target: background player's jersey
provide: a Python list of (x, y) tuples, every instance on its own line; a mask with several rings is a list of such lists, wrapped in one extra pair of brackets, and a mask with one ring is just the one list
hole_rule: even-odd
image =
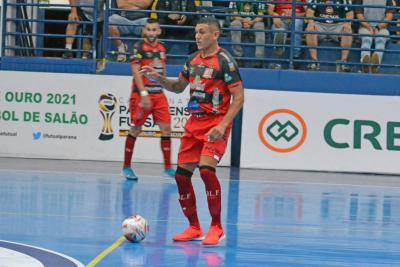
[(180, 77), (184, 79), (190, 83), (190, 99), (188, 107), (190, 113), (201, 113), (224, 114), (226, 113), (230, 105), (231, 95), (229, 89), (242, 83), (237, 64), (230, 54), (224, 48), (220, 48), (217, 52), (205, 58), (201, 58), (201, 52), (197, 52), (191, 55), (184, 66), (184, 70), (180, 73)]
[[(133, 47), (133, 53), (131, 57), (131, 64), (139, 64), (141, 67), (147, 65), (151, 66), (157, 70), (160, 74), (164, 74), (166, 63), (166, 46), (162, 42), (158, 42), (154, 45), (150, 45), (150, 44), (144, 41), (140, 41), (135, 43)], [(142, 78), (144, 85), (149, 92), (150, 93), (154, 93), (161, 92), (163, 88), (162, 87), (159, 82), (150, 79), (143, 75)], [(138, 90), (135, 85), (135, 81), (133, 79), (132, 86), (132, 90)]]

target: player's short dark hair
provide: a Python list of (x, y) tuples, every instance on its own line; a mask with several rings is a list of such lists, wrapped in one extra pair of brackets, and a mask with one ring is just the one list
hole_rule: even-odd
[(206, 17), (202, 17), (198, 20), (196, 24), (206, 24), (210, 26), (214, 26), (219, 32), (221, 32), (221, 28), (219, 22), (216, 18), (208, 16)]
[(155, 23), (160, 24), (158, 20), (156, 19), (148, 18), (146, 22), (146, 24), (151, 24)]

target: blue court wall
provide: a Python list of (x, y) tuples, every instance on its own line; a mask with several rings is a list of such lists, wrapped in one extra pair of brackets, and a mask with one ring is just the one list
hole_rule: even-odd
[[(241, 75), (244, 82), (244, 87), (249, 90), (265, 90), (290, 91), (343, 94), (370, 95), (400, 96), (400, 75), (374, 74), (345, 73), (325, 72), (314, 72), (306, 71), (257, 69), (245, 68), (241, 70)], [(91, 74), (96, 74), (96, 63), (93, 61), (52, 59), (34, 58), (2, 57), (0, 66), (2, 70), (45, 72), (53, 72)], [(232, 133), (232, 155), (231, 162), (233, 166), (239, 166), (240, 162), (241, 114), (235, 119), (235, 123)], [(101, 73), (96, 75), (131, 75), (130, 64), (109, 62)], [(181, 65), (168, 65), (167, 72), (169, 76), (177, 76), (182, 67)]]

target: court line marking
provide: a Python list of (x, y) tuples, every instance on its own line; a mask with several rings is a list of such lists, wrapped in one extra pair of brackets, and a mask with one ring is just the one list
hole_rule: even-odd
[[(229, 181), (233, 182), (237, 181), (238, 182), (243, 181), (253, 183), (259, 183), (282, 184), (290, 184), (288, 185), (296, 184), (319, 185), (344, 186), (361, 187), (384, 188), (400, 188), (400, 185), (374, 185), (362, 184), (340, 183), (316, 182), (300, 181), (302, 182), (296, 181), (286, 181), (264, 180), (258, 180), (243, 178), (237, 180), (233, 180), (229, 178), (219, 178), (220, 181)], [(11, 169), (0, 169), (0, 171), (13, 171), (27, 173), (35, 172), (37, 173), (56, 174), (60, 174), (64, 175), (69, 174), (82, 175), (105, 176), (110, 178), (110, 175), (122, 177), (122, 173), (107, 173), (85, 172), (72, 172), (62, 171), (40, 170), (33, 170)], [(169, 180), (161, 175), (157, 176), (153, 175), (139, 175), (137, 176), (142, 177), (151, 178), (155, 178), (162, 181), (167, 184), (176, 183), (172, 180)], [(201, 180), (200, 175), (191, 177), (197, 180)], [(127, 179), (123, 179), (124, 182)]]
[(121, 236), (110, 246), (104, 250), (91, 261), (85, 266), (88, 267), (93, 267), (99, 263), (102, 260), (109, 254), (114, 250), (120, 246), (125, 240), (125, 236)]
[[(301, 228), (306, 231), (321, 231), (322, 227), (314, 226), (310, 224), (289, 224), (285, 225), (283, 224), (278, 226), (271, 224), (239, 223), (225, 222), (224, 225), (230, 226), (234, 226), (246, 228), (253, 228), (255, 227), (265, 229), (278, 229), (287, 230), (293, 228), (297, 229)], [(46, 214), (20, 213), (4, 212), (0, 212), (0, 215), (11, 216), (17, 216), (46, 217), (65, 217), (72, 218), (89, 219), (115, 221), (120, 221), (120, 218), (111, 217), (89, 216), (81, 216), (59, 215)], [(389, 233), (393, 233), (400, 234), (400, 230), (392, 231), (394, 230), (376, 229), (367, 228), (363, 229), (351, 229), (351, 231), (356, 232), (370, 232)], [(170, 219), (166, 220), (152, 219), (148, 221), (153, 223), (162, 222), (169, 222), (186, 224), (188, 221), (179, 219), (173, 220)], [(328, 225), (330, 231), (338, 231), (349, 230), (351, 227), (351, 225), (340, 226), (334, 225)], [(375, 226), (381, 226), (381, 222), (377, 222), (372, 225)], [(352, 222), (349, 220), (343, 222), (349, 224)], [(358, 221), (358, 223), (363, 223), (368, 221)]]
[(51, 250), (35, 246), (25, 244), (11, 241), (6, 240), (2, 240), (0, 239), (1, 242), (15, 244), (21, 246), (23, 246), (33, 248), (39, 250), (44, 251), (48, 253), (54, 254), (64, 258), (70, 261), (76, 265), (78, 267), (84, 267), (86, 266), (79, 261), (67, 255)]

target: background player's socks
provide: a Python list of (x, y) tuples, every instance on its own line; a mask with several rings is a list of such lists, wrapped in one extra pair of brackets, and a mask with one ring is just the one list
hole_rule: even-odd
[(131, 165), (131, 161), (133, 153), (136, 137), (131, 136), (133, 135), (128, 134), (126, 140), (125, 144), (124, 161), (124, 168), (126, 167), (130, 167)]
[(215, 225), (221, 227), (221, 219), (220, 221), (221, 213), (221, 187), (215, 172), (215, 168), (208, 166), (200, 166), (199, 171), (200, 169), (200, 174), (205, 184), (206, 189), (207, 199), (209, 209), (212, 219), (211, 225)]
[(188, 218), (190, 225), (196, 228), (200, 229), (200, 226), (197, 214), (195, 193), (191, 181), (191, 177), (193, 173), (185, 169), (178, 167), (175, 176), (176, 182), (178, 187), (179, 195), (179, 200), (183, 213)]
[(171, 138), (168, 136), (161, 136), (161, 149), (163, 154), (164, 162), (164, 166), (165, 170), (170, 169), (171, 169)]

